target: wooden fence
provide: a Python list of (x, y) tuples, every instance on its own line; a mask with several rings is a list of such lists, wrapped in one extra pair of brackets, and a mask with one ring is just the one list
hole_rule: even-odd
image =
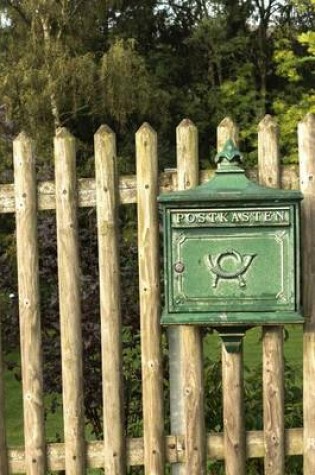
[[(3, 373), (0, 348), (0, 474), (6, 475), (10, 473), (47, 474), (48, 470), (65, 470), (68, 475), (86, 474), (87, 468), (104, 468), (107, 475), (124, 475), (128, 466), (144, 465), (146, 475), (164, 475), (166, 463), (172, 465), (174, 474), (197, 475), (206, 474), (207, 459), (224, 460), (227, 475), (245, 475), (247, 458), (264, 458), (265, 474), (284, 475), (284, 460), (287, 455), (304, 455), (304, 475), (313, 475), (315, 470), (315, 294), (312, 290), (315, 285), (315, 116), (308, 115), (298, 126), (300, 169), (279, 167), (278, 128), (271, 116), (265, 116), (258, 129), (259, 181), (269, 186), (299, 187), (304, 194), (303, 209), (304, 303), (306, 321), (304, 329), (304, 427), (286, 430), (284, 426), (284, 393), (283, 330), (276, 326), (263, 328), (263, 389), (264, 431), (245, 431), (243, 405), (243, 353), (231, 354), (222, 349), (223, 407), (223, 433), (205, 433), (202, 340), (199, 328), (186, 326), (176, 327), (169, 332), (171, 357), (176, 355), (171, 371), (172, 433), (166, 436), (164, 427), (162, 352), (161, 354), (159, 239), (156, 195), (161, 192), (191, 187), (210, 178), (212, 171), (199, 172), (197, 129), (189, 120), (185, 120), (177, 127), (177, 169), (158, 174), (156, 132), (146, 123), (136, 133), (136, 154), (137, 176), (117, 176), (115, 134), (106, 126), (102, 126), (95, 135), (95, 179), (76, 179), (75, 139), (66, 129), (58, 130), (54, 141), (55, 157), (55, 182), (36, 182), (34, 159), (31, 140), (22, 132), (13, 143), (15, 184), (0, 185), (0, 213), (15, 213), (17, 248), (20, 328), (25, 446), (18, 449), (7, 447), (5, 432)], [(96, 207), (97, 218), (99, 259), (102, 359), (104, 441), (87, 442), (84, 437), (80, 280), (77, 215), (77, 207)], [(117, 216), (118, 206), (137, 202), (138, 208), (139, 280), (142, 369), (143, 420), (143, 438), (126, 439), (124, 433), (120, 296), (120, 273), (118, 259), (118, 233)], [(37, 211), (56, 209), (63, 388), (64, 430), (64, 443), (46, 443), (45, 436), (38, 264)], [(238, 142), (238, 130), (230, 119), (224, 119), (218, 127), (218, 149), (230, 137)]]

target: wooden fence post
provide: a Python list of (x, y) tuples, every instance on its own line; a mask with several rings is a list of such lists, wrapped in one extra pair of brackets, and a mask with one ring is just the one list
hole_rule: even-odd
[(315, 418), (315, 295), (314, 291), (315, 285), (315, 170), (315, 116), (309, 113), (298, 125), (298, 136), (300, 171), (300, 182), (301, 190), (304, 196), (302, 204), (303, 280), (303, 305), (305, 318), (304, 333), (303, 366), (304, 373), (303, 376), (303, 391), (304, 435), (303, 439), (304, 449), (304, 475), (313, 475), (315, 472), (315, 426), (314, 422)]
[(238, 145), (239, 143), (239, 129), (230, 117), (225, 117), (220, 123), (217, 130), (217, 152), (220, 152), (223, 148), (225, 144), (228, 139), (232, 139), (235, 144)]
[(57, 130), (54, 142), (55, 150), (55, 172), (58, 266), (59, 296), (62, 363), (63, 397), (64, 430), (65, 444), (65, 465), (67, 475), (83, 475), (85, 471), (84, 413), (83, 406), (82, 340), (81, 327), (80, 288), (80, 277), (77, 222), (76, 158), (75, 151), (75, 141), (73, 137), (65, 128)]
[(22, 132), (13, 142), (16, 216), (16, 230), (18, 274), (19, 309), (23, 398), (25, 450), (26, 454), (26, 471), (28, 475), (44, 475), (46, 471), (45, 448), (44, 415), (43, 384), (41, 344), (40, 306), (39, 295), (38, 249), (37, 236), (37, 202), (35, 164), (32, 149), (31, 140)]
[(126, 473), (126, 461), (124, 431), (124, 418), (122, 372), (121, 325), (120, 302), (120, 284), (118, 228), (118, 179), (116, 165), (116, 142), (115, 135), (109, 127), (102, 125), (95, 135), (95, 164), (96, 186), (96, 201), (98, 232), (101, 316), (102, 363), (103, 385), (103, 414), (104, 436), (104, 465), (105, 473), (116, 475), (122, 475)]
[[(265, 326), (263, 330), (263, 396), (264, 418), (265, 450), (265, 475), (284, 475), (285, 466), (284, 447), (284, 371), (283, 348), (283, 326)], [(271, 116), (266, 115), (259, 125), (258, 130), (258, 152), (259, 182), (263, 185), (276, 188), (280, 186), (280, 162), (278, 146), (278, 127), (276, 122)]]
[(4, 383), (4, 374), (3, 370), (2, 349), (1, 324), (1, 306), (0, 308), (0, 429), (1, 427), (0, 434), (0, 471), (1, 475), (8, 475), (8, 464), (7, 453), (6, 434), (5, 411), (5, 406)]
[[(243, 374), (243, 345), (238, 353), (228, 353), (223, 343), (222, 345), (222, 379), (223, 401), (224, 450), (226, 475), (245, 475), (246, 451), (246, 445), (244, 417)], [(217, 151), (221, 151), (226, 141), (230, 138), (238, 145), (238, 128), (231, 119), (227, 117), (219, 125), (217, 131)]]
[[(171, 427), (172, 433), (178, 434), (184, 434), (185, 448), (185, 464), (176, 464), (172, 469), (173, 475), (200, 475), (206, 473), (206, 444), (204, 410), (204, 398), (202, 340), (199, 327), (181, 326), (168, 329), (169, 341), (171, 412)], [(187, 189), (196, 186), (199, 180), (198, 133), (196, 127), (189, 119), (182, 121), (176, 129), (177, 141), (177, 167), (178, 189)]]
[(139, 265), (140, 316), (141, 334), (142, 364), (143, 398), (145, 469), (148, 475), (164, 475), (164, 445), (163, 382), (163, 374), (161, 344), (160, 313), (159, 256), (158, 216), (157, 205), (158, 182), (157, 143), (156, 132), (146, 123), (141, 126), (136, 135), (137, 188), (138, 206), (138, 231)]
[(239, 353), (228, 353), (223, 343), (222, 345), (222, 378), (223, 400), (223, 415), (224, 437), (224, 455), (226, 475), (245, 475), (246, 453), (245, 423), (244, 406), (243, 373), (243, 349), (242, 345)]

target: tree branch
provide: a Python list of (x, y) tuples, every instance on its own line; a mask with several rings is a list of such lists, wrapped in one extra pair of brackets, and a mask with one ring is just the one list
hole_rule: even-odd
[(31, 21), (18, 3), (13, 0), (6, 0), (7, 6), (19, 14), (19, 15), (24, 22), (25, 23), (29, 26), (31, 26)]

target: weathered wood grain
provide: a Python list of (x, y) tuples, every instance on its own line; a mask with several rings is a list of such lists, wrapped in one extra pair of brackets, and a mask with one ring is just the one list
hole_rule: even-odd
[[(78, 195), (78, 207), (95, 207), (96, 203), (96, 199), (95, 180), (91, 178), (77, 179)], [(38, 210), (50, 210), (55, 209), (55, 186), (54, 182), (38, 182), (37, 189), (38, 205)], [(137, 183), (136, 176), (121, 176), (119, 182), (119, 199), (121, 204), (129, 204), (137, 202)], [(14, 213), (15, 209), (14, 192), (14, 185), (10, 184), (0, 185), (0, 213)], [(297, 165), (281, 166), (281, 187), (288, 189), (299, 189), (299, 178)], [(159, 174), (159, 193), (173, 191), (177, 189), (177, 169), (172, 170)], [(214, 170), (201, 170), (199, 179), (200, 183), (207, 181), (213, 176)], [(247, 174), (253, 179), (257, 181), (257, 168), (247, 170)]]
[[(164, 438), (166, 461), (174, 466), (179, 459), (183, 463), (186, 457), (185, 452), (184, 439), (184, 435), (169, 435)], [(248, 459), (257, 458), (263, 458), (265, 453), (264, 440), (264, 431), (247, 431), (246, 435), (247, 455)], [(285, 456), (291, 456), (303, 454), (303, 429), (287, 429), (285, 432)], [(126, 443), (127, 453), (127, 462), (128, 466), (140, 466), (144, 465), (144, 442), (143, 438), (137, 438), (133, 439), (127, 439)], [(62, 443), (47, 444), (47, 457), (48, 469), (56, 471), (65, 469), (65, 445)], [(223, 433), (213, 433), (207, 434), (207, 460), (224, 460), (224, 437)], [(103, 441), (87, 442), (87, 468), (102, 468), (104, 461), (104, 445)], [(25, 452), (23, 448), (8, 449), (9, 468), (11, 473), (25, 473)]]
[[(174, 429), (177, 434), (184, 433), (184, 440), (186, 453), (185, 464), (172, 467), (173, 475), (187, 474), (192, 475), (206, 474), (206, 443), (204, 413), (203, 359), (202, 354), (202, 341), (199, 328), (191, 326), (169, 328), (170, 389), (171, 397), (171, 419), (172, 433)], [(177, 143), (177, 189), (188, 189), (197, 185), (199, 176), (198, 151), (198, 132), (194, 124), (190, 120), (186, 119), (179, 124), (176, 131)]]
[(279, 129), (276, 121), (271, 115), (266, 115), (258, 125), (258, 169), (259, 183), (265, 186), (276, 188), (280, 187), (280, 160), (278, 140), (279, 138)]
[(183, 366), (183, 387), (185, 415), (185, 448), (186, 454), (185, 475), (202, 475), (207, 473), (206, 464), (206, 441), (204, 411), (204, 392), (203, 369), (203, 353), (201, 333), (199, 328), (184, 326), (182, 330)]
[(83, 475), (85, 471), (85, 455), (83, 405), (82, 339), (81, 330), (80, 283), (80, 274), (78, 244), (77, 215), (76, 169), (75, 140), (66, 129), (58, 129), (54, 142), (55, 152), (56, 213), (57, 229), (58, 271), (60, 322), (62, 358), (63, 406), (65, 448), (65, 465), (67, 475)]
[(220, 152), (223, 148), (225, 144), (228, 139), (232, 139), (234, 143), (238, 145), (239, 143), (239, 129), (238, 127), (230, 117), (227, 117), (222, 120), (218, 126), (217, 131), (217, 152)]
[(160, 314), (159, 255), (158, 217), (157, 202), (158, 185), (157, 138), (155, 131), (146, 123), (141, 126), (136, 135), (136, 162), (138, 182), (137, 192), (138, 212), (139, 281), (141, 343), (144, 434), (145, 460), (145, 469), (147, 474), (164, 475), (164, 441), (163, 437), (164, 425), (163, 400), (163, 374), (161, 344)]
[[(263, 350), (263, 396), (264, 418), (265, 444), (265, 475), (284, 475), (285, 466), (284, 449), (284, 373), (283, 350), (283, 326), (264, 327), (262, 344)], [(258, 154), (259, 182), (263, 185), (276, 188), (280, 186), (280, 161), (278, 141), (279, 132), (277, 123), (271, 116), (267, 115), (260, 123), (258, 129)]]
[(302, 245), (303, 253), (302, 257), (303, 261), (303, 305), (305, 318), (304, 335), (303, 362), (303, 403), (304, 425), (304, 475), (313, 475), (315, 472), (315, 426), (314, 422), (315, 418), (315, 295), (314, 291), (315, 285), (315, 159), (315, 115), (309, 114), (298, 125), (298, 140), (300, 167), (300, 184), (304, 197), (302, 204)]
[[(181, 326), (167, 328), (169, 353), (169, 372), (170, 376), (169, 380), (170, 388), (170, 412), (171, 432), (176, 435), (185, 434), (185, 425), (184, 380), (183, 329)], [(195, 172), (189, 174), (189, 170), (182, 164), (178, 177), (177, 169), (169, 170), (169, 174), (171, 189), (165, 191), (172, 191), (173, 185), (177, 190), (179, 185), (181, 187), (189, 186), (187, 182), (197, 185), (196, 178), (198, 171), (198, 164), (196, 150), (196, 139), (195, 126), (189, 121), (185, 121), (177, 127), (177, 166), (183, 155), (183, 144), (180, 139), (183, 138), (186, 142), (185, 146), (188, 146), (188, 156), (192, 156), (190, 163)], [(181, 456), (179, 458), (176, 465), (172, 466), (172, 475), (183, 475), (187, 472)], [(185, 442), (185, 437), (182, 445), (178, 443), (177, 450), (183, 449)], [(187, 130), (185, 136), (185, 128)], [(188, 177), (184, 175), (188, 173)]]
[(41, 336), (38, 255), (37, 224), (37, 206), (35, 165), (32, 148), (32, 141), (22, 132), (13, 142), (14, 171), (15, 187), (16, 228), (18, 275), (19, 313), (23, 398), (24, 429), (26, 460), (26, 471), (28, 475), (42, 475), (46, 474), (45, 451), (44, 412)]
[(283, 348), (283, 327), (263, 327), (263, 396), (264, 418), (265, 444), (265, 474), (284, 474), (285, 467), (284, 448), (284, 371)]
[(245, 475), (246, 448), (245, 427), (243, 384), (243, 353), (242, 349), (239, 353), (227, 353), (224, 343), (222, 345), (222, 378), (223, 400), (223, 416), (224, 438), (224, 454), (226, 475)]
[[(222, 380), (223, 402), (224, 451), (225, 465), (226, 475), (245, 475), (246, 446), (245, 439), (244, 413), (243, 390), (243, 346), (238, 353), (228, 353), (223, 343), (222, 346)], [(239, 133), (237, 125), (229, 118), (225, 118), (219, 125), (217, 129), (217, 150), (220, 151), (228, 139), (232, 139), (238, 147), (238, 141)]]
[(124, 431), (123, 402), (122, 367), (121, 329), (120, 296), (119, 242), (118, 229), (118, 208), (116, 158), (116, 140), (115, 135), (108, 126), (102, 126), (95, 135), (95, 161), (98, 246), (100, 284), (102, 363), (103, 397), (104, 453), (104, 471), (113, 475), (122, 475), (126, 473), (126, 461)]

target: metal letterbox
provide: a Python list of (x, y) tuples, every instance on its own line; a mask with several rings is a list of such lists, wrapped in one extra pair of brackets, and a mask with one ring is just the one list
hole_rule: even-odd
[(247, 179), (239, 164), (242, 157), (231, 141), (227, 141), (223, 151), (215, 157), (218, 165), (214, 178), (207, 183), (193, 189), (159, 195), (160, 208), (163, 214), (164, 236), (164, 251), (165, 307), (162, 317), (163, 324), (197, 324), (217, 327), (233, 325), (247, 326), (266, 324), (302, 322), (300, 299), (300, 203), (302, 196), (299, 191), (288, 191), (260, 186)]

